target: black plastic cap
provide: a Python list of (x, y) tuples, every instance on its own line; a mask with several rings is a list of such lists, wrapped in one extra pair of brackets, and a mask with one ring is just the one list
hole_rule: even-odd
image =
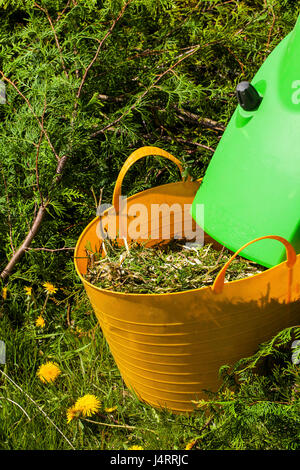
[(243, 81), (237, 85), (236, 90), (236, 95), (239, 103), (242, 108), (247, 111), (252, 111), (256, 110), (259, 106), (261, 102), (262, 99), (253, 85), (246, 81)]

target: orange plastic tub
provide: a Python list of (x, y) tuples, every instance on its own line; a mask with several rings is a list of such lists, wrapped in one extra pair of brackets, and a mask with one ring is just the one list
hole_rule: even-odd
[[(239, 359), (253, 354), (260, 343), (265, 341), (284, 328), (299, 323), (300, 317), (300, 255), (296, 256), (294, 248), (285, 239), (271, 235), (262, 238), (272, 238), (285, 245), (288, 260), (262, 273), (244, 279), (224, 283), (225, 270), (236, 255), (246, 246), (242, 247), (221, 270), (212, 286), (187, 291), (163, 294), (127, 294), (97, 288), (84, 279), (88, 261), (86, 250), (87, 242), (96, 252), (101, 249), (102, 240), (98, 236), (109, 226), (108, 222), (112, 217), (116, 219), (117, 226), (122, 223), (118, 204), (123, 179), (129, 167), (140, 158), (151, 155), (159, 155), (171, 159), (181, 168), (180, 161), (163, 150), (153, 147), (143, 147), (133, 153), (125, 163), (118, 178), (113, 198), (113, 206), (91, 222), (85, 229), (78, 240), (75, 251), (75, 267), (82, 281), (115, 361), (127, 386), (143, 401), (155, 407), (166, 408), (176, 413), (192, 411), (195, 407), (193, 401), (206, 398), (205, 390), (216, 391), (220, 384), (218, 373), (220, 367), (225, 364), (232, 365)], [(140, 203), (149, 208), (154, 203), (171, 205), (176, 203), (177, 213), (167, 221), (162, 217), (160, 221), (160, 229), (169, 224), (171, 237), (175, 235), (181, 223), (180, 210), (186, 214), (185, 205), (192, 203), (201, 181), (183, 181), (153, 188), (130, 197), (127, 201), (128, 214), (133, 204)], [(146, 241), (145, 234), (151, 222), (148, 217), (141, 225), (141, 240)], [(148, 241), (149, 245), (160, 242), (160, 238)], [(205, 243), (213, 240), (206, 236)], [(128, 220), (135, 218), (127, 215)]]

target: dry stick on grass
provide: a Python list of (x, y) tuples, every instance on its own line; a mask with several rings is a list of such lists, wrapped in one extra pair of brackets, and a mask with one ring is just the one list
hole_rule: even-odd
[(51, 419), (37, 403), (33, 398), (29, 395), (17, 384), (16, 384), (12, 378), (8, 376), (5, 372), (0, 369), (1, 374), (8, 380), (23, 394), (34, 404), (43, 415), (51, 424), (62, 436), (70, 446), (73, 450), (76, 450), (72, 444), (65, 435), (57, 426)]
[(31, 421), (31, 419), (27, 412), (16, 402), (6, 397), (0, 397), (0, 400), (3, 399), (8, 401), (12, 403), (21, 409), (24, 414), (25, 414), (29, 421)]
[(82, 418), (82, 420), (95, 424), (111, 427), (113, 427), (127, 429), (132, 430), (137, 428), (135, 426), (123, 425), (117, 424), (113, 424), (101, 422), (99, 422), (85, 418)]
[(140, 429), (135, 426), (123, 425), (117, 424), (113, 424), (101, 422), (99, 422), (85, 418), (82, 418), (84, 421), (99, 425), (110, 427), (122, 428), (124, 429), (133, 430), (138, 429), (142, 431), (146, 431), (151, 432), (157, 435), (158, 433), (152, 430), (146, 428), (142, 428)]

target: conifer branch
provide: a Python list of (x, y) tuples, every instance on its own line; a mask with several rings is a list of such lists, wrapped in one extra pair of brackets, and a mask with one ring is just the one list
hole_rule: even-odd
[[(42, 141), (43, 136), (43, 132), (41, 130), (40, 136), (36, 149), (36, 160), (35, 164), (36, 178), (36, 182), (38, 191), (40, 195), (41, 202), (43, 205), (43, 196), (40, 188), (39, 181), (39, 175), (38, 162), (39, 158), (40, 148)], [(42, 115), (41, 122), (43, 126), (44, 121), (44, 117), (46, 110), (47, 105), (46, 101), (46, 97), (45, 96), (44, 109)]]
[(58, 161), (60, 158), (56, 152), (51, 142), (48, 134), (42, 123), (35, 112), (31, 104), (28, 99), (19, 89), (13, 81), (12, 81), (7, 77), (5, 75), (2, 70), (0, 70), (0, 74), (4, 80), (10, 84), (24, 100), (35, 118), (36, 119), (39, 126), (46, 138), (51, 149), (55, 156)]
[(148, 87), (126, 111), (120, 116), (99, 130), (90, 135), (90, 138), (96, 137), (98, 135), (105, 132), (105, 131), (113, 126), (119, 122), (127, 115), (136, 108), (136, 107), (144, 98), (158, 83), (164, 76), (171, 72), (184, 60), (199, 50), (200, 44), (194, 48), (190, 50), (181, 57), (176, 63), (171, 66), (166, 70), (160, 74), (154, 82)]
[[(24, 241), (14, 254), (0, 275), (1, 279), (6, 279), (11, 273), (16, 264), (23, 255), (29, 249), (32, 242), (40, 228), (46, 212), (46, 208), (50, 201), (49, 197), (45, 203), (44, 203), (39, 186), (38, 163), (38, 159), (41, 142), (41, 136), (38, 145), (37, 143), (36, 166), (36, 178), (38, 187), (41, 197), (41, 203), (38, 211)], [(37, 121), (41, 130), (41, 135), (44, 134), (58, 162), (56, 170), (56, 177), (52, 182), (49, 192), (60, 182), (64, 168), (68, 159), (66, 155), (60, 158), (56, 152), (44, 127), (43, 118), (40, 120), (34, 111), (32, 106), (28, 99), (10, 79), (6, 77), (0, 69), (0, 73), (4, 80), (5, 80), (13, 86), (17, 92), (24, 100)], [(127, 7), (134, 0), (128, 0), (104, 37), (100, 42), (95, 55), (85, 71), (75, 99), (74, 111), (76, 110), (83, 86), (87, 76), (88, 72), (96, 60), (99, 54), (103, 44), (112, 32), (118, 22), (124, 14)], [(48, 20), (53, 28), (53, 26), (51, 19), (47, 11), (35, 3), (38, 8), (48, 14)], [(56, 44), (60, 52), (60, 47), (54, 28), (53, 29), (57, 40)], [(74, 112), (71, 120), (71, 126), (73, 127), (75, 117)]]

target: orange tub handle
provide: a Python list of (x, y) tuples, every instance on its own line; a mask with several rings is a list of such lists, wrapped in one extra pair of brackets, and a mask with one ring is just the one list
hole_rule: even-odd
[(278, 236), (272, 235), (268, 235), (270, 236), (265, 236), (257, 238), (247, 243), (238, 250), (225, 264), (218, 274), (216, 278), (212, 287), (213, 292), (217, 293), (221, 293), (224, 286), (226, 270), (234, 259), (236, 258), (239, 253), (251, 244), (264, 239), (272, 239), (277, 240), (284, 244), (286, 249), (287, 259), (286, 264), (289, 269), (289, 275), (288, 298), (288, 303), (290, 300), (290, 292), (292, 281), (292, 273), (293, 267), (297, 260), (297, 256), (295, 251), (293, 247), (285, 238)]
[(127, 159), (123, 165), (117, 178), (114, 190), (112, 203), (117, 214), (119, 210), (119, 198), (121, 195), (122, 182), (127, 172), (134, 163), (143, 158), (147, 156), (161, 156), (166, 158), (174, 162), (178, 167), (183, 179), (183, 170), (181, 162), (175, 157), (166, 151), (157, 147), (149, 146), (144, 146), (134, 151)]

